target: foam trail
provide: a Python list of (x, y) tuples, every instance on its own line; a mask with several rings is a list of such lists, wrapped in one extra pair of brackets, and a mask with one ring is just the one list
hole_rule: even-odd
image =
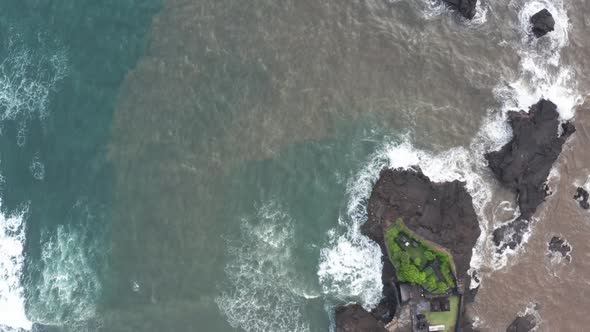
[[(512, 5), (519, 9), (518, 20), (518, 31), (520, 39), (515, 47), (521, 58), (519, 66), (519, 76), (511, 82), (500, 85), (494, 91), (497, 99), (501, 102), (500, 112), (490, 115), (481, 129), (477, 139), (484, 151), (492, 151), (497, 150), (511, 139), (512, 134), (506, 120), (508, 111), (528, 111), (529, 107), (536, 103), (543, 98), (550, 100), (557, 105), (557, 110), (562, 121), (573, 119), (576, 107), (582, 103), (582, 96), (578, 90), (574, 72), (572, 68), (560, 64), (561, 50), (568, 44), (569, 38), (568, 34), (569, 22), (563, 1), (536, 0), (524, 1), (512, 1)], [(549, 9), (555, 20), (555, 30), (540, 38), (533, 37), (530, 17), (543, 8)], [(515, 250), (508, 249), (501, 253), (494, 253), (495, 259), (491, 267), (497, 269), (504, 267), (508, 261), (508, 257), (517, 254), (522, 246), (530, 236), (532, 231), (531, 226), (535, 220), (531, 220), (528, 224), (521, 243)], [(558, 177), (557, 168), (553, 167), (551, 177)], [(516, 219), (516, 215), (506, 222), (510, 223)], [(502, 226), (497, 223), (496, 228)]]
[[(516, 47), (521, 58), (520, 67), (520, 74), (517, 80), (497, 89), (496, 94), (503, 103), (503, 111), (516, 110), (526, 110), (540, 99), (545, 98), (554, 102), (557, 106), (561, 119), (568, 120), (574, 116), (574, 108), (583, 102), (581, 95), (577, 89), (574, 72), (571, 67), (560, 65), (561, 51), (569, 42), (568, 32), (569, 26), (569, 20), (562, 1), (534, 0), (519, 5), (519, 32), (521, 37), (520, 42)], [(530, 17), (543, 8), (547, 8), (552, 14), (555, 20), (555, 30), (540, 38), (535, 38), (531, 31)]]
[(21, 117), (28, 119), (34, 116), (45, 117), (47, 113), (47, 108), (51, 94), (54, 90), (56, 84), (64, 78), (67, 72), (67, 58), (64, 51), (57, 52), (51, 56), (47, 57), (35, 55), (19, 46), (17, 42), (11, 42), (7, 48), (11, 50), (8, 55), (0, 64), (0, 120), (13, 120)]
[(29, 302), (28, 313), (32, 320), (40, 324), (59, 326), (76, 326), (83, 322), (92, 320), (96, 313), (96, 305), (102, 293), (102, 284), (97, 269), (104, 264), (107, 250), (104, 246), (103, 234), (101, 228), (103, 217), (100, 213), (101, 209), (81, 199), (72, 208), (69, 219), (70, 223), (65, 225), (60, 225), (54, 230), (42, 234), (41, 260), (33, 267), (38, 269), (39, 278), (34, 278), (29, 281), (27, 287), (27, 298)]
[(297, 276), (293, 265), (294, 227), (292, 219), (284, 211), (278, 203), (270, 201), (260, 207), (255, 216), (240, 221), (240, 239), (229, 240), (226, 247), (228, 258), (225, 270), (228, 283), (225, 291), (215, 300), (220, 310), (226, 317), (231, 326), (248, 331), (291, 331), (298, 332), (309, 331), (309, 327), (304, 315), (303, 309), (308, 297), (316, 297), (298, 290)]
[(25, 313), (24, 300), (24, 291), (20, 283), (24, 264), (24, 257), (23, 253), (25, 237), (24, 232), (24, 215), (26, 210), (19, 213), (11, 215), (0, 214), (0, 330), (3, 330), (2, 326), (12, 329), (23, 329), (27, 330), (31, 329), (32, 325)]

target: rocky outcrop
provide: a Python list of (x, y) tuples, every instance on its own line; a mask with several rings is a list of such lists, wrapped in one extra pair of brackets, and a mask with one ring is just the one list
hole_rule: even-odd
[(588, 201), (590, 195), (587, 190), (581, 187), (578, 187), (576, 193), (573, 198), (579, 203), (580, 207), (586, 210), (590, 209), (590, 204)]
[(368, 203), (368, 220), (361, 228), (362, 232), (380, 245), (383, 256), (382, 282), (383, 286), (383, 298), (376, 308), (369, 313), (358, 305), (350, 305), (338, 308), (336, 314), (336, 323), (337, 331), (381, 331), (381, 327), (390, 322), (398, 310), (399, 298), (394, 269), (387, 257), (384, 241), (384, 233), (397, 218), (403, 218), (406, 226), (420, 236), (451, 251), (460, 278), (468, 284), (470, 277), (467, 273), (471, 259), (472, 249), (480, 233), (477, 217), (473, 208), (471, 196), (467, 192), (463, 183), (458, 181), (439, 183), (434, 183), (417, 168), (408, 170), (399, 170), (386, 169), (381, 172), (380, 177), (374, 187)]
[(422, 237), (451, 251), (458, 270), (458, 277), (469, 281), (467, 273), (472, 255), (472, 250), (480, 233), (478, 221), (473, 206), (471, 197), (467, 192), (463, 183), (458, 181), (439, 183), (434, 183), (417, 168), (406, 170), (399, 170), (386, 169), (381, 172), (380, 177), (374, 187), (368, 203), (368, 219), (361, 229), (363, 233), (378, 243), (385, 255), (384, 233), (391, 224), (398, 218), (402, 217), (407, 227)]
[(487, 153), (486, 158), (492, 171), (503, 185), (509, 188), (518, 195), (518, 203), (522, 217), (526, 219), (531, 217), (546, 196), (545, 183), (553, 164), (559, 155), (566, 140), (575, 130), (574, 126), (569, 123), (562, 124), (562, 133), (558, 136), (559, 116), (555, 104), (547, 100), (541, 100), (536, 104), (531, 106), (528, 113), (523, 111), (517, 112), (509, 112), (508, 119), (513, 131), (513, 138), (498, 151)]
[(475, 16), (477, 0), (442, 0), (446, 3), (451, 7), (461, 13), (461, 15), (470, 20)]
[(567, 138), (576, 131), (573, 125), (568, 122), (561, 124), (561, 131), (559, 135), (559, 115), (554, 104), (550, 101), (542, 99), (536, 104), (530, 107), (529, 112), (509, 112), (508, 119), (513, 131), (513, 138), (498, 151), (492, 152), (485, 155), (490, 168), (500, 182), (516, 194), (521, 215), (514, 222), (502, 226), (494, 231), (494, 242), (502, 250), (508, 247), (514, 249), (522, 240), (524, 234), (529, 228), (530, 219), (547, 195), (545, 183), (553, 164), (557, 159)]
[(555, 21), (551, 13), (547, 9), (543, 9), (538, 12), (532, 16), (531, 15), (530, 21), (532, 25), (532, 32), (537, 38), (541, 37), (554, 30)]
[(558, 255), (565, 258), (569, 262), (571, 261), (571, 257), (570, 253), (572, 249), (565, 239), (563, 239), (557, 236), (553, 236), (549, 242), (548, 245), (549, 256), (553, 256)]
[(518, 316), (508, 327), (506, 330), (508, 332), (528, 332), (533, 330), (536, 326), (536, 320), (533, 314), (527, 314), (523, 316)]
[(343, 306), (336, 309), (336, 332), (387, 332), (383, 323), (376, 319), (373, 315), (357, 304)]
[(394, 317), (398, 308), (399, 297), (398, 290), (396, 285), (395, 270), (387, 256), (382, 256), (383, 265), (382, 272), (382, 298), (377, 307), (372, 310), (371, 313), (375, 318), (386, 324), (390, 322)]

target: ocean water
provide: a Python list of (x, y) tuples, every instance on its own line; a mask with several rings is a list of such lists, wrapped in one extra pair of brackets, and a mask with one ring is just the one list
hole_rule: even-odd
[[(543, 96), (556, 103), (562, 120), (573, 120), (586, 127), (579, 110), (590, 84), (584, 73), (590, 41), (585, 37), (583, 12), (590, 9), (584, 1), (513, 0), (509, 2), (479, 1), (475, 19), (467, 22), (439, 1), (380, 1), (254, 0), (247, 2), (194, 0), (3, 0), (0, 11), (0, 331), (330, 331), (335, 306), (355, 301), (370, 310), (380, 299), (381, 256), (378, 247), (360, 233), (371, 188), (382, 167), (419, 167), (435, 181), (462, 180), (472, 195), (482, 233), (474, 249), (471, 268), (482, 280), (478, 297), (469, 309), (483, 331), (503, 331), (515, 315), (538, 303), (542, 330), (574, 330), (589, 323), (583, 309), (554, 314), (566, 300), (552, 292), (556, 274), (571, 284), (561, 290), (571, 296), (568, 306), (584, 308), (585, 298), (577, 296), (575, 275), (588, 270), (577, 256), (587, 230), (582, 215), (569, 215), (568, 222), (551, 222), (542, 212), (522, 248), (497, 256), (489, 235), (494, 228), (514, 217), (513, 196), (500, 188), (484, 164), (483, 152), (497, 149), (512, 137), (505, 120), (507, 111), (525, 109)], [(530, 254), (529, 245), (538, 252), (549, 233), (572, 234), (567, 240), (576, 248), (571, 265), (557, 268)], [(585, 183), (590, 156), (573, 156), (566, 148), (565, 161), (554, 169), (552, 181)], [(528, 17), (545, 6), (556, 18), (556, 31), (538, 41), (529, 35)], [(510, 283), (525, 268), (532, 274), (529, 285)], [(554, 198), (567, 201), (570, 188), (555, 184)], [(526, 294), (508, 304), (497, 297), (515, 292)]]

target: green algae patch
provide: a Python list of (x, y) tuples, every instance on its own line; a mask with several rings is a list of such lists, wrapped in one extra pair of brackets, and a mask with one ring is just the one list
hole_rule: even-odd
[(445, 251), (437, 247), (414, 233), (406, 227), (401, 217), (389, 228), (385, 234), (385, 242), (389, 258), (395, 269), (397, 277), (399, 281), (413, 284), (420, 286), (430, 293), (445, 293), (455, 288), (456, 286), (453, 270), (452, 257)]

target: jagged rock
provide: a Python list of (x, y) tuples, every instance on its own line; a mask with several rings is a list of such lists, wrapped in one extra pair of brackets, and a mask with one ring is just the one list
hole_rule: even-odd
[(373, 189), (368, 206), (368, 221), (360, 228), (363, 233), (378, 243), (385, 256), (384, 233), (392, 222), (401, 217), (406, 225), (413, 231), (424, 238), (450, 250), (458, 270), (458, 277), (469, 283), (468, 271), (473, 248), (480, 233), (478, 221), (473, 206), (471, 197), (467, 192), (463, 183), (458, 181), (439, 183), (434, 183), (418, 169), (412, 170), (396, 170), (386, 169), (381, 172), (380, 177)]
[(543, 9), (538, 12), (532, 16), (531, 15), (530, 21), (532, 25), (532, 32), (537, 38), (541, 37), (554, 30), (555, 21), (551, 13), (547, 9)]
[(373, 315), (357, 304), (351, 304), (353, 305), (342, 306), (336, 309), (336, 332), (387, 332), (383, 323), (376, 319)]
[(442, 0), (446, 3), (451, 7), (455, 9), (461, 13), (464, 17), (471, 20), (475, 16), (477, 0)]
[(376, 308), (371, 311), (371, 314), (377, 319), (386, 324), (390, 322), (394, 317), (398, 308), (398, 290), (396, 285), (395, 270), (388, 257), (382, 256), (383, 265), (382, 272), (382, 282), (383, 286), (382, 291), (382, 298)]
[(578, 201), (579, 205), (584, 209), (590, 209), (590, 203), (588, 202), (590, 195), (587, 190), (581, 187), (578, 187), (575, 196), (574, 194), (574, 199)]
[(565, 257), (568, 262), (571, 261), (571, 256), (568, 254), (570, 253), (572, 249), (570, 245), (563, 239), (557, 236), (553, 236), (548, 244), (548, 249), (551, 255), (552, 254), (558, 254), (562, 256), (563, 257)]
[(546, 196), (545, 183), (553, 164), (557, 159), (567, 138), (576, 131), (572, 123), (566, 122), (561, 125), (562, 133), (558, 136), (559, 115), (554, 104), (550, 101), (542, 99), (536, 104), (530, 107), (529, 112), (509, 112), (508, 116), (510, 124), (513, 130), (513, 138), (498, 151), (492, 152), (485, 155), (491, 170), (502, 184), (516, 193), (521, 215), (513, 222), (494, 230), (494, 241), (497, 246), (504, 242), (502, 250), (508, 247), (514, 249), (522, 240), (523, 235), (528, 229), (530, 219)]
[(535, 317), (531, 314), (527, 314), (523, 316), (518, 316), (508, 327), (506, 330), (508, 332), (528, 332), (533, 330), (536, 326), (536, 321)]
[(536, 104), (530, 107), (529, 112), (509, 112), (508, 116), (513, 132), (513, 138), (498, 151), (490, 152), (485, 155), (491, 169), (501, 183), (515, 192), (518, 196), (518, 203), (522, 217), (526, 219), (531, 217), (546, 196), (545, 183), (553, 164), (557, 159), (567, 138), (576, 130), (570, 122), (562, 124), (562, 133), (558, 136), (559, 115), (554, 104), (550, 101), (542, 99)]

